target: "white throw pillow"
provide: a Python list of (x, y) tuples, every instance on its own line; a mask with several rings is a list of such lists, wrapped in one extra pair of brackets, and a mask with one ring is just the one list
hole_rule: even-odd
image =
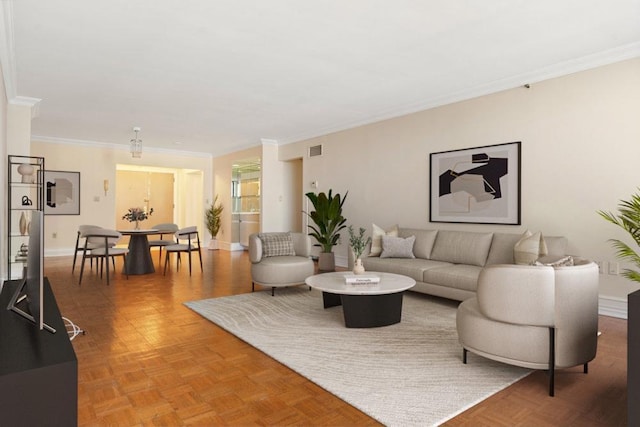
[(415, 258), (413, 251), (413, 247), (416, 239), (414, 235), (407, 238), (388, 236), (386, 236), (382, 236), (382, 253), (380, 254), (380, 258)]
[(514, 259), (516, 264), (525, 265), (530, 265), (536, 261), (541, 256), (547, 255), (548, 251), (543, 237), (541, 232), (531, 233), (528, 229), (514, 246)]
[(397, 224), (392, 227), (386, 231), (382, 228), (376, 225), (377, 224), (372, 224), (372, 237), (371, 248), (369, 256), (379, 256), (382, 252), (382, 236), (387, 236), (398, 237), (398, 226)]

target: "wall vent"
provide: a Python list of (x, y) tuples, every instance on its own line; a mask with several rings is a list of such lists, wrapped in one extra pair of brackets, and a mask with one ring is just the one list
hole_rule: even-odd
[(315, 145), (317, 146), (313, 146), (309, 147), (309, 157), (321, 156), (322, 154), (322, 145)]

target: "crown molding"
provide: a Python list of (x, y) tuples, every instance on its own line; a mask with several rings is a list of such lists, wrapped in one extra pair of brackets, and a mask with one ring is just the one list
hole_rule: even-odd
[[(32, 141), (57, 144), (80, 146), (92, 148), (101, 148), (119, 151), (125, 151), (129, 152), (129, 145), (121, 144), (100, 142), (87, 140), (82, 140), (36, 135), (32, 135), (31, 139)], [(212, 153), (196, 152), (180, 150), (175, 150), (144, 146), (143, 148), (143, 152), (154, 153), (202, 158), (212, 158)]]
[(17, 96), (16, 70), (15, 59), (14, 30), (13, 32), (13, 0), (0, 1), (0, 23), (3, 23), (0, 27), (0, 64), (2, 71), (6, 95), (7, 99), (11, 100)]
[(301, 134), (285, 137), (277, 140), (283, 145), (301, 141), (398, 117), (475, 98), (519, 87), (524, 85), (543, 81), (635, 58), (640, 57), (640, 42), (635, 42), (582, 57), (569, 60), (535, 70), (477, 86), (468, 88), (440, 97), (436, 97), (416, 103), (408, 104), (370, 116), (363, 120), (346, 122), (336, 125), (320, 128)]
[(10, 99), (8, 104), (22, 107), (26, 107), (30, 108), (31, 116), (32, 120), (33, 119), (39, 116), (39, 105), (42, 100), (38, 98), (27, 97), (19, 96)]

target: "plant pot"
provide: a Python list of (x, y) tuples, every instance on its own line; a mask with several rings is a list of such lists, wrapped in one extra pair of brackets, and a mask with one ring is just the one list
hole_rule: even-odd
[(320, 252), (318, 259), (318, 270), (321, 272), (331, 272), (335, 271), (335, 257), (333, 252)]
[(209, 241), (208, 250), (218, 250), (219, 248), (218, 242), (217, 239), (212, 239)]
[(353, 273), (357, 275), (359, 274), (363, 274), (365, 271), (365, 269), (362, 263), (362, 259), (361, 258), (357, 258), (355, 261), (354, 267), (353, 269)]

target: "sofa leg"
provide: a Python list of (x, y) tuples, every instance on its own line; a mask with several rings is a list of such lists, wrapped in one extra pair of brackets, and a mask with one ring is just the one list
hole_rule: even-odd
[(588, 363), (585, 363), (583, 366), (583, 370), (584, 374), (588, 374)]
[(252, 292), (254, 292), (255, 288), (255, 282), (252, 281)]
[(276, 287), (272, 287), (271, 296), (274, 296), (275, 288)]
[(463, 348), (463, 364), (467, 364), (467, 352), (466, 348)]

